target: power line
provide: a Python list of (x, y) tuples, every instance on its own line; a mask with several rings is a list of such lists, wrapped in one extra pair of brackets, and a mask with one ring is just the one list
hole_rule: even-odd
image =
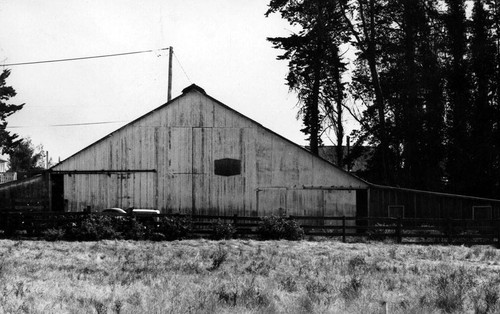
[(193, 83), (187, 74), (179, 60), (175, 52), (172, 54), (174, 55), (176, 60), (183, 72), (186, 77), (190, 83)]
[(112, 57), (128, 55), (146, 53), (150, 53), (150, 52), (167, 50), (170, 48), (160, 48), (162, 49), (151, 50), (147, 50), (130, 52), (111, 54), (102, 55), (94, 56), (79, 57), (63, 59), (47, 60), (41, 61), (23, 62), (17, 63), (3, 64), (4, 67), (9, 66), (31, 65), (35, 64), (50, 63), (58, 62), (75, 61), (89, 59)]
[(46, 127), (60, 127), (79, 126), (99, 125), (105, 124), (122, 123), (128, 121), (103, 121), (99, 122), (95, 122), (81, 123), (61, 124), (57, 124), (42, 126), (7, 126), (6, 129), (26, 128)]

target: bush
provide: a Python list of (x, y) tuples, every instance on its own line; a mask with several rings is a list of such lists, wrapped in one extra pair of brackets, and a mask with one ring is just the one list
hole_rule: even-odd
[(49, 241), (58, 241), (63, 239), (64, 238), (66, 233), (64, 229), (58, 228), (49, 228), (51, 229), (44, 230), (42, 233), (44, 240)]
[(73, 225), (68, 232), (68, 236), (72, 239), (83, 241), (95, 241), (105, 239), (114, 239), (121, 238), (121, 233), (116, 230), (120, 229), (125, 221), (125, 220), (120, 217), (114, 217), (99, 215), (93, 215), (91, 214)]
[(223, 220), (218, 219), (213, 225), (213, 229), (212, 238), (215, 240), (220, 240), (225, 239), (227, 240), (233, 238), (236, 232), (236, 228), (230, 223), (222, 221)]
[(121, 237), (125, 239), (136, 240), (141, 240), (145, 238), (148, 230), (142, 223), (138, 221), (133, 217), (122, 217), (119, 224), (114, 225), (117, 229), (118, 233)]
[(192, 227), (191, 219), (189, 217), (174, 216), (170, 217), (161, 217), (154, 233), (159, 233), (163, 234), (166, 240), (171, 241), (176, 240), (183, 239), (187, 237), (191, 231)]
[(382, 241), (386, 239), (386, 238), (390, 238), (397, 239), (395, 238), (396, 232), (396, 224), (386, 224), (376, 223), (374, 226), (367, 231), (368, 238), (371, 240), (378, 241)]
[(277, 240), (281, 239), (292, 240), (301, 240), (304, 236), (304, 231), (295, 220), (289, 219), (285, 217), (273, 216), (262, 217), (262, 220), (259, 225), (258, 232), (263, 240)]

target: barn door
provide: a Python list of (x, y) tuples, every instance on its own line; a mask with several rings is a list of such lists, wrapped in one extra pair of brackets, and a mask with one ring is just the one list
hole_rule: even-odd
[(132, 208), (141, 208), (156, 209), (157, 203), (156, 174), (151, 172), (133, 172), (129, 173), (122, 173), (117, 175), (118, 188), (117, 193), (117, 197), (118, 207), (125, 209)]
[(64, 205), (64, 175), (62, 174), (51, 174), (50, 176), (51, 188), (51, 210), (54, 211), (63, 211), (65, 210)]

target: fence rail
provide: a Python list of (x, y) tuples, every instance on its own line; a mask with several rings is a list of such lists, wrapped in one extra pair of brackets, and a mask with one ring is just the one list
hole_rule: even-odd
[[(450, 219), (395, 218), (379, 217), (288, 216), (287, 218), (296, 220), (308, 236), (336, 237), (345, 242), (355, 240), (365, 239), (378, 240), (392, 239), (398, 243), (431, 243), (476, 244), (496, 244), (500, 246), (500, 219), (490, 220)], [(91, 214), (86, 212), (0, 212), (0, 234), (5, 233), (6, 229), (22, 231), (28, 236), (38, 234), (42, 228), (55, 228), (64, 223), (78, 222)], [(160, 214), (153, 217), (188, 217), (191, 221), (194, 234), (209, 234), (213, 232), (214, 223), (219, 220), (233, 225), (236, 229), (239, 236), (252, 235), (258, 234), (258, 227), (264, 217), (237, 216), (192, 215), (170, 214)], [(147, 224), (154, 224), (155, 220), (150, 217), (135, 215), (139, 219), (150, 218), (143, 221)], [(100, 213), (91, 213), (95, 215), (107, 215)]]

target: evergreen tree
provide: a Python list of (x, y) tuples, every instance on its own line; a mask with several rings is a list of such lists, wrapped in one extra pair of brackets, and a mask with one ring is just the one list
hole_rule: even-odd
[(468, 72), (467, 47), (466, 39), (467, 33), (466, 25), (465, 4), (465, 0), (446, 0), (448, 11), (446, 18), (446, 24), (448, 32), (448, 54), (450, 59), (448, 69), (447, 78), (448, 96), (447, 119), (448, 123), (447, 138), (447, 170), (450, 190), (454, 193), (467, 193), (467, 188), (473, 178), (468, 178), (466, 169), (470, 169), (471, 164), (470, 143), (470, 138), (468, 134), (470, 127), (468, 119), (470, 112), (470, 88)]
[(493, 142), (494, 138), (493, 128), (494, 122), (494, 111), (492, 95), (495, 89), (493, 84), (495, 71), (495, 47), (489, 32), (491, 25), (491, 19), (485, 9), (481, 0), (475, 0), (473, 8), (471, 38), (471, 62), (473, 77), (472, 102), (470, 128), (471, 128), (470, 139), (471, 165), (469, 170), (473, 179), (471, 186), (467, 187), (467, 192), (475, 195), (490, 196), (494, 193), (495, 179), (495, 166), (494, 162), (495, 158), (495, 151)]
[(10, 70), (3, 70), (0, 76), (0, 153), (8, 153), (12, 147), (16, 145), (19, 141), (18, 139), (18, 135), (12, 133), (6, 130), (7, 124), (6, 118), (23, 108), (24, 104), (19, 105), (9, 104), (8, 102), (11, 98), (16, 96), (16, 92), (14, 88), (10, 86), (6, 85), (6, 81), (10, 74)]
[[(312, 153), (318, 154), (318, 148), (321, 143), (321, 133), (326, 117), (331, 117), (330, 122), (334, 124), (337, 134), (338, 146), (342, 144), (343, 130), (341, 118), (342, 112), (343, 93), (342, 74), (346, 70), (339, 54), (338, 46), (347, 40), (344, 26), (338, 23), (339, 17), (338, 2), (326, 0), (317, 0), (300, 2), (296, 1), (284, 1), (272, 0), (269, 5), (268, 15), (277, 11), (293, 25), (301, 26), (301, 31), (288, 37), (279, 37), (267, 38), (273, 43), (274, 47), (285, 50), (284, 54), (279, 56), (278, 60), (289, 60), (289, 72), (286, 79), (290, 89), (297, 92), (301, 103), (299, 114), (303, 118), (304, 127), (301, 131), (309, 136), (310, 149)], [(337, 103), (336, 109), (332, 103)], [(342, 156), (338, 159), (342, 162)]]

